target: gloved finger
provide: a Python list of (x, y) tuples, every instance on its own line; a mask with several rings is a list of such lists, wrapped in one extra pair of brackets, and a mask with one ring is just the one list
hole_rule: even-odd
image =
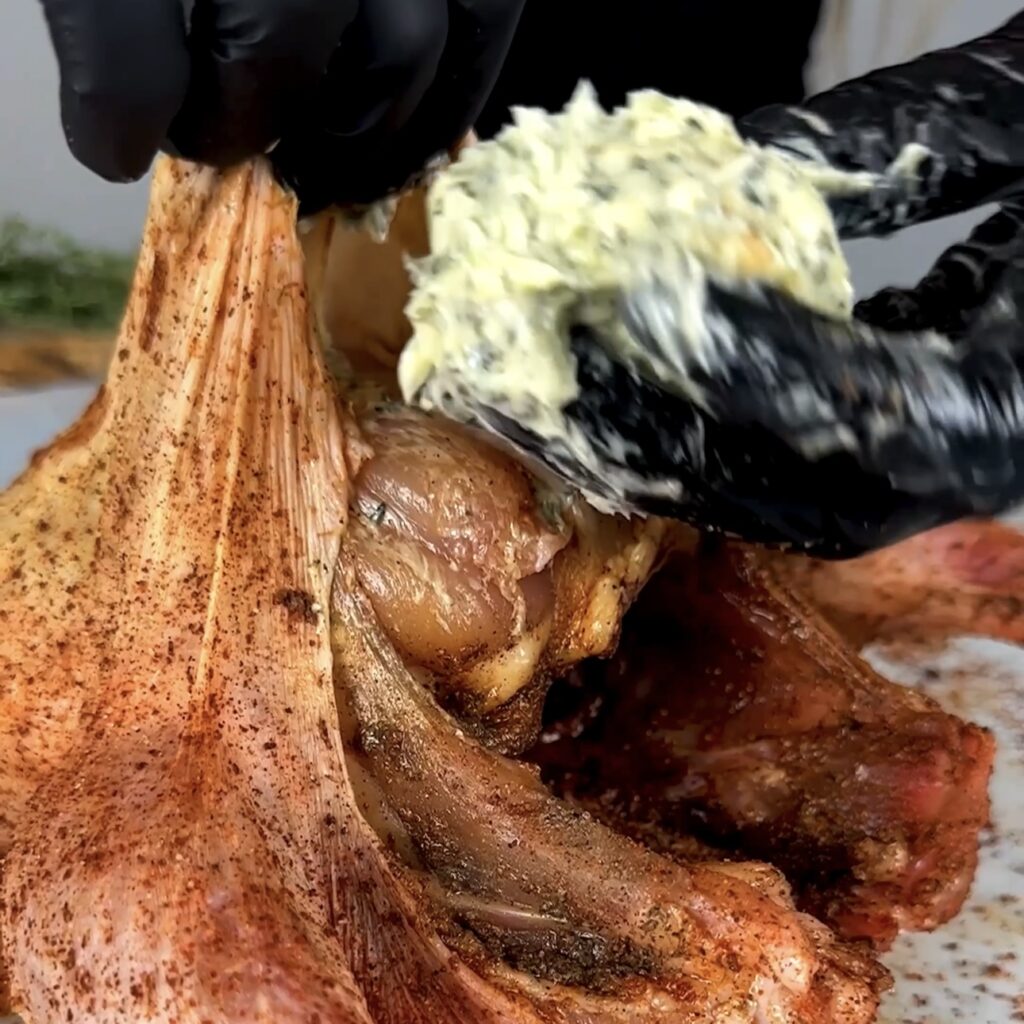
[(358, 0), (197, 0), (193, 10), (189, 39), (191, 74), (187, 96), (168, 133), (168, 149), (186, 158), (216, 165), (226, 165), (267, 150), (281, 135), (294, 111), (312, 94), (344, 32), (356, 16)]
[(273, 156), (280, 175), (299, 192), (304, 214), (334, 203), (368, 203), (407, 185), (434, 157), (454, 147), (470, 130), (494, 86), (518, 24), (525, 0), (447, 0), (446, 30), (443, 51), (420, 101), (410, 110), (408, 104), (394, 105), (387, 118), (380, 117), (361, 134), (339, 136), (314, 125), (308, 131), (287, 137)]
[[(586, 332), (577, 333), (574, 344), (581, 394), (566, 412), (575, 429), (586, 437), (600, 471), (587, 470), (612, 504), (624, 503), (626, 510), (681, 520), (705, 532), (723, 534), (752, 543), (789, 549), (827, 559), (854, 558), (963, 516), (968, 512), (956, 491), (935, 487), (924, 497), (864, 465), (857, 450), (827, 445), (821, 452), (794, 447), (786, 431), (772, 430), (753, 418), (707, 409), (685, 396), (620, 364)], [(580, 486), (571, 452), (568, 461), (553, 469), (571, 482)], [(552, 465), (540, 449), (534, 453)]]
[(892, 331), (918, 331), (933, 330), (953, 339), (959, 338), (968, 331), (977, 312), (991, 300), (994, 290), (1005, 281), (1005, 276), (1012, 263), (1024, 257), (1024, 196), (1016, 196), (1006, 201), (996, 213), (977, 227), (968, 239), (947, 249), (915, 287), (907, 289), (887, 288), (856, 305), (855, 316), (863, 322)]
[[(688, 367), (689, 387), (717, 428), (745, 431), (754, 447), (733, 450), (725, 481), (730, 491), (742, 480), (750, 494), (783, 512), (792, 507), (817, 509), (836, 524), (855, 510), (861, 544), (877, 547), (954, 518), (1001, 513), (1024, 497), (1024, 342), (1018, 312), (1024, 265), (1015, 260), (961, 347), (956, 348), (932, 332), (893, 334), (822, 317), (780, 294), (760, 289), (745, 293), (708, 284), (704, 311), (717, 343), (710, 358)], [(664, 343), (667, 295), (655, 288), (634, 297), (623, 309), (630, 335), (642, 346)], [(780, 445), (803, 463), (802, 482), (794, 478), (788, 488), (773, 480), (761, 452), (775, 460)], [(855, 553), (847, 525), (845, 537), (807, 537), (815, 546), (834, 547), (833, 556)]]
[(364, 201), (378, 198), (390, 186), (380, 184), (391, 138), (405, 126), (435, 79), (450, 32), (447, 0), (376, 0), (362, 5), (356, 19), (332, 57), (326, 74), (310, 104), (273, 153), (279, 174), (300, 196), (305, 214), (341, 200)]
[(389, 135), (401, 129), (421, 102), (436, 74), (448, 39), (450, 27), (446, 0), (374, 0), (362, 5), (359, 16), (332, 59), (327, 77), (321, 86), (317, 116), (319, 127), (338, 137), (355, 137), (377, 127)]
[(94, 172), (111, 181), (137, 180), (146, 172), (184, 98), (190, 73), (184, 19), (180, 0), (42, 0), (60, 71), (62, 122), (69, 147), (76, 158)]
[(450, 27), (447, 44), (436, 78), (408, 126), (396, 140), (399, 153), (408, 162), (421, 165), (437, 154), (454, 146), (473, 126), (496, 83), (519, 23), (525, 0), (449, 0)]
[(934, 493), (926, 504), (891, 484), (884, 475), (865, 473), (855, 457), (840, 449), (811, 462), (779, 436), (761, 427), (724, 420), (685, 396), (619, 362), (587, 327), (574, 330), (571, 345), (577, 364), (578, 398), (564, 411), (573, 431), (572, 442), (540, 436), (499, 410), (483, 406), (475, 408), (475, 423), (504, 439), (526, 457), (580, 490), (598, 508), (613, 513), (654, 515), (685, 522), (705, 532), (723, 534), (752, 543), (795, 550), (826, 559), (856, 557), (965, 514), (953, 497), (947, 505)]
[(931, 53), (902, 65), (876, 71), (813, 97), (797, 108), (769, 107), (743, 118), (739, 127), (749, 138), (843, 170), (873, 173), (878, 187), (835, 197), (832, 207), (842, 238), (885, 235), (910, 225), (968, 210), (1016, 191), (1024, 174), (1024, 130), (1019, 113), (1024, 103), (1024, 13), (1020, 13), (992, 33), (952, 48)]

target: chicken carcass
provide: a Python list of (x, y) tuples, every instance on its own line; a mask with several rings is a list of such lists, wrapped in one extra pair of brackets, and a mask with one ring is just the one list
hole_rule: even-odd
[[(108, 382), (81, 422), (43, 453), (1, 501), (0, 792), (4, 862), (0, 931), (16, 1004), (33, 1021), (316, 1021), (363, 1024), (663, 1021), (861, 1024), (872, 1017), (885, 972), (791, 907), (782, 881), (767, 869), (738, 865), (679, 866), (630, 842), (549, 796), (533, 773), (474, 741), (443, 709), (430, 691), (477, 689), (483, 709), (509, 695), (473, 671), (523, 642), (547, 615), (552, 629), (537, 664), (554, 665), (613, 638), (618, 622), (580, 620), (579, 607), (613, 617), (622, 606), (612, 580), (641, 581), (658, 545), (583, 518), (576, 526), (545, 522), (538, 508), (467, 494), (463, 507), (495, 517), (485, 528), (501, 558), (474, 557), (473, 529), (460, 536), (453, 519), (420, 515), (434, 479), (401, 453), (403, 431), (421, 430), (443, 454), (462, 445), (394, 413), (337, 398), (320, 357), (292, 201), (261, 162), (221, 173), (164, 160), (158, 167), (138, 275)], [(373, 527), (423, 559), (431, 595), (456, 594), (463, 584), (502, 640), (481, 646), (451, 639), (445, 660), (429, 661), (421, 628), (383, 611), (388, 596), (404, 599), (401, 559), (389, 581), (372, 577)], [(463, 542), (470, 549), (463, 577), (445, 577), (444, 554)], [(547, 573), (553, 593), (549, 607), (535, 582)]]
[(803, 904), (846, 936), (887, 946), (901, 929), (931, 929), (957, 913), (967, 895), (977, 862), (979, 832), (988, 822), (993, 743), (989, 733), (946, 713), (928, 698), (882, 679), (857, 657), (808, 606), (791, 596), (767, 567), (764, 553), (717, 543), (673, 564), (646, 589), (628, 623), (623, 645), (610, 668), (590, 670), (589, 687), (579, 692), (575, 707), (534, 751), (549, 780), (624, 828), (695, 836), (734, 853), (762, 858), (785, 870)]

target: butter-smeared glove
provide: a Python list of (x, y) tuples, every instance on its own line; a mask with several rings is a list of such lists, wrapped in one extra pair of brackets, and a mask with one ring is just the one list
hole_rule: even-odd
[(472, 125), (496, 80), (525, 0), (42, 0), (61, 72), (61, 107), (65, 134), (74, 156), (96, 173), (114, 182), (139, 179), (160, 148), (209, 165), (227, 165), (276, 147), (273, 155), (283, 178), (297, 189), (308, 211), (335, 202), (367, 202), (405, 184), (433, 155), (450, 149)]
[(868, 172), (877, 176), (876, 188), (833, 198), (833, 211), (842, 237), (882, 236), (910, 225), (970, 209), (1012, 193), (1024, 177), (1024, 11), (997, 30), (979, 39), (844, 83), (795, 107), (775, 106), (761, 109), (743, 119), (738, 127), (749, 139), (847, 171)]
[(567, 449), (541, 443), (511, 424), (488, 423), (591, 495), (620, 510), (664, 515), (755, 542), (794, 547), (825, 558), (853, 557), (958, 518), (1001, 513), (1024, 499), (1024, 240), (1021, 207), (1012, 204), (943, 256), (918, 288), (902, 293), (889, 291), (861, 307), (865, 316), (887, 321), (890, 328), (830, 320), (769, 289), (706, 284), (701, 335), (685, 331), (680, 294), (664, 279), (622, 299), (621, 320), (646, 357), (624, 363), (618, 347), (582, 325), (572, 331), (580, 394), (565, 412), (590, 447), (588, 465)]

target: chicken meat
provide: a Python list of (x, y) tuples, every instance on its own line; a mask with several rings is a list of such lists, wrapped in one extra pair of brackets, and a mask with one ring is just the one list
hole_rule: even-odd
[(968, 892), (977, 863), (979, 833), (989, 820), (988, 787), (994, 744), (988, 732), (941, 710), (931, 699), (877, 676), (808, 606), (780, 586), (767, 555), (737, 546), (708, 543), (676, 561), (646, 589), (628, 621), (622, 648), (608, 666), (592, 666), (553, 697), (553, 722), (533, 754), (550, 783), (623, 830), (661, 836), (686, 859), (694, 852), (678, 838), (695, 837), (729, 854), (760, 857), (785, 871), (803, 907), (829, 922), (842, 935), (887, 946), (900, 930), (932, 929), (958, 912)]

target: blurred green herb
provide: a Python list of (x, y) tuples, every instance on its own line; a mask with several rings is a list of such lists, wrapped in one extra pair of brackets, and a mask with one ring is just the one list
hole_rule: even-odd
[(114, 328), (119, 322), (127, 297), (134, 265), (133, 257), (87, 249), (56, 231), (38, 228), (15, 218), (0, 221), (0, 328), (36, 328), (90, 330)]

